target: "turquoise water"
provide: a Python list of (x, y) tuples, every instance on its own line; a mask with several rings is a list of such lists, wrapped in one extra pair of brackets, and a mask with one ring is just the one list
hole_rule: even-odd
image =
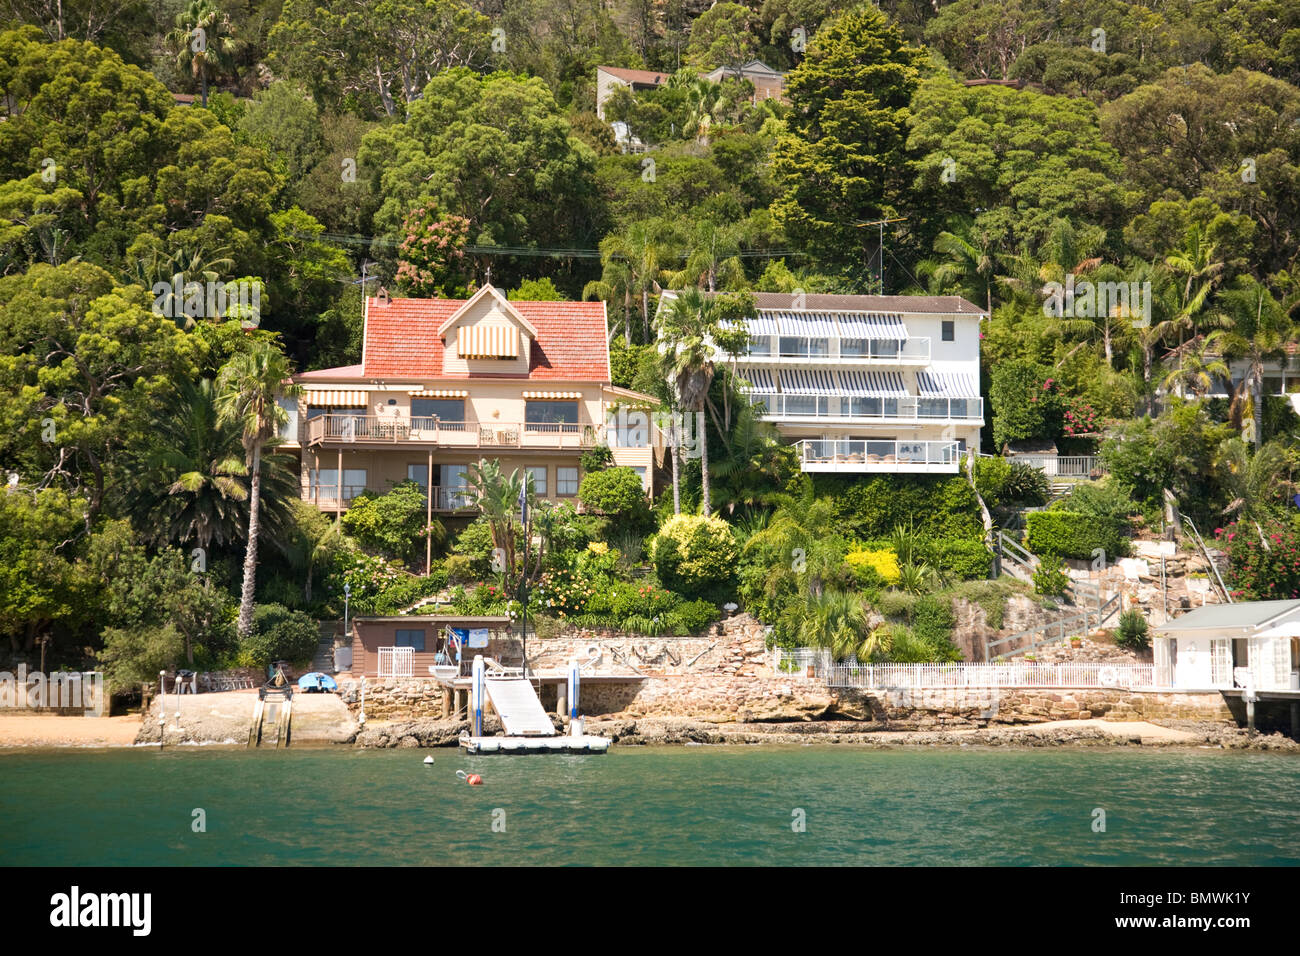
[[(1208, 751), (928, 749), (884, 751), (830, 746), (776, 747), (616, 748), (606, 756), (465, 757), (452, 750), (438, 750), (432, 769), (421, 764), (430, 751), (125, 751), (25, 752), (0, 755), (0, 862), (7, 865), (546, 864), (824, 865), (833, 864), (1023, 864), (1230, 865), (1300, 863), (1300, 759), (1276, 754)], [(457, 778), (456, 769), (481, 773), (486, 785), (471, 788)], [(207, 833), (192, 832), (193, 809), (205, 810)], [(1106, 833), (1092, 832), (1094, 807), (1106, 811)], [(805, 813), (806, 832), (794, 832), (795, 810)]]

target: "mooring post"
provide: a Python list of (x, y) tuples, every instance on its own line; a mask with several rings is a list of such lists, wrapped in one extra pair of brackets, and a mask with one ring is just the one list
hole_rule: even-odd
[(1300, 701), (1293, 700), (1290, 704), (1290, 722), (1292, 737), (1300, 741)]

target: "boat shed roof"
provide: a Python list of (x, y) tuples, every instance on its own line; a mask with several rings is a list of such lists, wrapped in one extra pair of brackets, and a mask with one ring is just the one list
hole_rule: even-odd
[(1285, 600), (1259, 601), (1219, 605), (1206, 605), (1174, 619), (1155, 629), (1157, 633), (1177, 631), (1210, 630), (1220, 631), (1233, 629), (1255, 631), (1300, 611), (1300, 600)]

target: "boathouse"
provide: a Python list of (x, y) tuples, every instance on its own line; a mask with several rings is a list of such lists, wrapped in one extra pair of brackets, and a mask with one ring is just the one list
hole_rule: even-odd
[(1204, 606), (1174, 619), (1154, 630), (1153, 641), (1156, 685), (1181, 690), (1241, 689), (1250, 681), (1255, 691), (1270, 692), (1300, 691), (1300, 600), (1275, 600)]

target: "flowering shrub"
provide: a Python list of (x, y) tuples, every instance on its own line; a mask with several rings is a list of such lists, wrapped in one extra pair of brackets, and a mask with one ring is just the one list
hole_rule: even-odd
[(1101, 430), (1100, 417), (1096, 410), (1088, 403), (1072, 400), (1064, 412), (1063, 417), (1063, 434), (1070, 437), (1093, 434)]
[(386, 590), (410, 577), (398, 561), (390, 561), (358, 551), (350, 552), (339, 551), (325, 585), (325, 590), (342, 605), (344, 584), (350, 588), (349, 606), (354, 613), (374, 613), (381, 594)]
[(856, 573), (863, 570), (871, 571), (889, 585), (897, 583), (899, 576), (899, 567), (896, 553), (891, 549), (880, 549), (878, 550), (855, 550), (846, 555), (845, 562)]
[(739, 552), (733, 531), (726, 522), (715, 516), (708, 517), (682, 514), (668, 519), (652, 541), (651, 556), (659, 579), (663, 584), (688, 596), (698, 596), (734, 581)]
[(1226, 582), (1237, 598), (1247, 600), (1287, 599), (1300, 597), (1300, 541), (1294, 528), (1282, 522), (1263, 525), (1263, 533), (1270, 546), (1266, 549), (1261, 541), (1260, 534), (1253, 523), (1234, 523), (1215, 532), (1219, 547), (1226, 552), (1229, 566), (1225, 575)]
[(501, 615), (507, 614), (508, 595), (500, 585), (489, 583), (477, 583), (468, 588), (461, 586), (454, 587), (450, 594), (450, 602), (454, 613), (472, 616)]
[(593, 591), (591, 584), (569, 569), (561, 569), (553, 572), (545, 572), (530, 592), (530, 606), (540, 612), (562, 618), (570, 617), (585, 613)]
[(465, 279), (466, 260), (465, 249), (469, 233), (469, 219), (454, 215), (444, 216), (433, 207), (422, 207), (411, 211), (404, 220), (402, 230), (403, 239), (399, 247), (399, 265), (395, 276), (402, 291), (420, 295), (458, 297), (466, 294)]

